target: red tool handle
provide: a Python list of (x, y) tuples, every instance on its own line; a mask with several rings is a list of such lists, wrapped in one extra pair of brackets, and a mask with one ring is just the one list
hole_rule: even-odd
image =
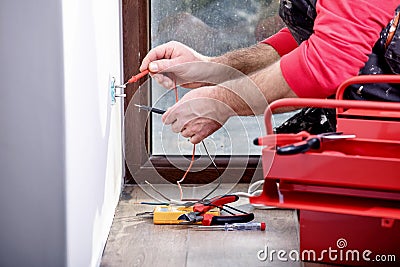
[(149, 72), (149, 70), (144, 70), (144, 71), (138, 74), (131, 77), (128, 81), (129, 84), (132, 83), (136, 82), (141, 78), (148, 74)]
[(293, 155), (301, 153), (304, 153), (311, 149), (319, 149), (321, 146), (321, 142), (319, 138), (315, 137), (309, 139), (305, 141), (295, 143), (290, 145), (279, 147), (277, 147), (276, 152), (279, 155)]
[(212, 214), (204, 214), (202, 222), (202, 225), (206, 226), (215, 225), (222, 225), (236, 223), (245, 223), (254, 220), (254, 215), (253, 213), (250, 213), (246, 214), (235, 215), (225, 216), (216, 216)]
[(290, 134), (273, 134), (261, 137), (256, 138), (253, 142), (255, 145), (264, 146), (276, 146), (276, 145), (280, 146), (296, 142), (299, 142), (304, 140), (310, 136), (310, 134), (309, 133), (305, 131), (301, 131), (301, 132), (294, 134), (288, 133)]
[(193, 211), (195, 212), (204, 213), (210, 210), (215, 207), (222, 207), (223, 205), (237, 201), (240, 198), (236, 195), (223, 195), (225, 196), (221, 196), (215, 197), (209, 200), (206, 200), (201, 203), (196, 203), (193, 207)]

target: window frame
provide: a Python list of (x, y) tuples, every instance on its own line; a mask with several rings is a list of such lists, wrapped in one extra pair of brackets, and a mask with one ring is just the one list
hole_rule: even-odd
[[(122, 14), (123, 66), (123, 76), (125, 81), (129, 79), (132, 75), (137, 73), (143, 59), (149, 50), (150, 44), (150, 0), (122, 0)], [(135, 127), (133, 131), (136, 137), (133, 146), (134, 151), (131, 156), (133, 163), (129, 168), (125, 162), (125, 175), (124, 180), (125, 184), (134, 184), (135, 180), (133, 176), (143, 176), (149, 179), (159, 174), (166, 180), (174, 183), (177, 181), (177, 177), (181, 178), (184, 172), (174, 166), (183, 166), (187, 165), (187, 160), (182, 156), (153, 156), (147, 154), (151, 147), (151, 127), (148, 123), (144, 132), (139, 127)], [(235, 177), (241, 175), (240, 182), (248, 183), (256, 176), (258, 180), (262, 175), (262, 169), (260, 160), (261, 156), (216, 156), (214, 160), (218, 168), (220, 173), (224, 172), (229, 162), (229, 170), (231, 175)], [(210, 163), (207, 168), (197, 171), (195, 167), (183, 183), (190, 184), (209, 183), (218, 178), (218, 174), (212, 164)], [(126, 98), (124, 104), (124, 113), (125, 113), (133, 96), (145, 79), (141, 79), (139, 83), (129, 84), (126, 90)], [(144, 83), (142, 88), (141, 99), (141, 104), (150, 105), (151, 97), (149, 83)], [(141, 121), (137, 112), (137, 116), (133, 116), (132, 121)], [(243, 165), (246, 161), (246, 169), (243, 171)], [(174, 164), (169, 161), (173, 158)], [(145, 149), (142, 149), (144, 144)]]

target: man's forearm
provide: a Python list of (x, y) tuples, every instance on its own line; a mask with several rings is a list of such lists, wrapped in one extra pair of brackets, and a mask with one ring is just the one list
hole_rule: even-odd
[[(248, 76), (239, 79), (228, 81), (224, 83), (216, 89), (216, 98), (221, 101), (227, 104), (239, 115), (258, 115), (263, 113), (267, 107), (269, 103), (278, 99), (292, 97), (297, 97), (288, 85), (282, 75), (280, 68), (279, 61), (278, 61), (273, 64), (265, 68), (253, 73)], [(290, 108), (286, 110), (280, 110), (280, 112), (291, 110)]]
[(240, 71), (245, 74), (249, 74), (259, 70), (265, 68), (275, 62), (280, 58), (279, 54), (268, 44), (259, 43), (250, 47), (240, 49), (232, 51), (220, 56), (209, 59), (212, 62), (223, 64), (234, 68)]

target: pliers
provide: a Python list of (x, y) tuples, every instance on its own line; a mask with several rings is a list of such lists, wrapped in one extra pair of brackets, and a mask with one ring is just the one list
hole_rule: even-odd
[[(209, 200), (204, 200), (198, 203), (194, 204), (193, 211), (179, 216), (178, 220), (183, 224), (192, 224), (200, 222), (205, 226), (216, 225), (222, 225), (236, 223), (243, 223), (252, 221), (254, 218), (254, 214), (245, 212), (229, 206), (225, 204), (235, 202), (240, 198), (236, 195), (224, 195), (215, 197)], [(225, 211), (232, 215), (228, 216), (217, 216), (210, 214), (206, 214), (206, 212), (216, 207)], [(226, 207), (236, 211), (242, 214), (235, 214), (227, 210)]]
[(292, 155), (306, 152), (311, 149), (317, 150), (321, 148), (323, 141), (330, 140), (335, 140), (353, 138), (357, 136), (350, 134), (352, 135), (343, 135), (342, 132), (331, 132), (329, 133), (325, 133), (317, 135), (309, 135), (305, 140), (288, 145), (284, 146), (277, 146), (276, 151), (277, 155)]

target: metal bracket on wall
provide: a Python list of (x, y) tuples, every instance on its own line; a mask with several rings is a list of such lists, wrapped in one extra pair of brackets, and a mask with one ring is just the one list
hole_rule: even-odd
[[(110, 82), (110, 89), (111, 99), (111, 103), (113, 106), (116, 102), (116, 97), (126, 97), (126, 94), (124, 93), (125, 85), (115, 85), (115, 77), (112, 77), (111, 81)], [(117, 88), (119, 89), (117, 93)]]

